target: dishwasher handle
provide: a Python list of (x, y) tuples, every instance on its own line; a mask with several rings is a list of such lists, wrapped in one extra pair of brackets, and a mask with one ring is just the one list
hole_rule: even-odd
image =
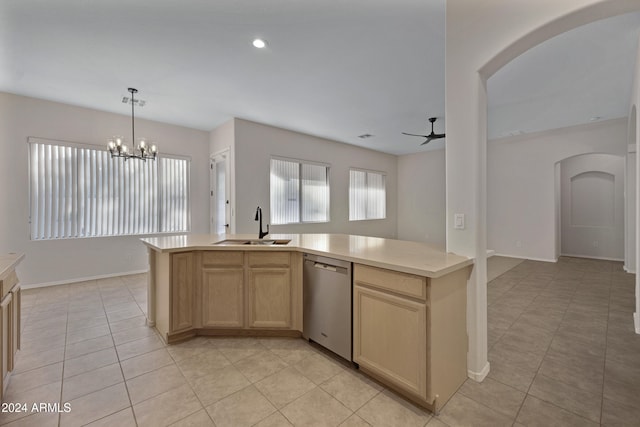
[(314, 267), (317, 268), (326, 270), (334, 272), (337, 272), (337, 267), (332, 265), (324, 264), (316, 262), (315, 264), (314, 262)]
[(317, 269), (332, 272), (343, 274), (347, 274), (348, 273), (348, 269), (343, 267), (331, 265), (325, 263), (308, 260), (304, 261), (309, 264), (313, 264), (312, 266)]

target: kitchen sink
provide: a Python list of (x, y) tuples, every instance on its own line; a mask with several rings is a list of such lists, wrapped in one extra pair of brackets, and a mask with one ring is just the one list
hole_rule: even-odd
[(288, 244), (291, 240), (283, 240), (281, 239), (277, 240), (267, 239), (263, 239), (261, 240), (251, 240), (243, 244), (258, 245), (284, 245)]
[(214, 245), (222, 245), (220, 246), (235, 245), (286, 245), (292, 240), (288, 239), (228, 239), (217, 242), (211, 244)]
[(229, 245), (239, 245), (248, 244), (250, 240), (248, 240), (228, 239), (212, 243), (212, 245), (220, 245), (224, 246)]

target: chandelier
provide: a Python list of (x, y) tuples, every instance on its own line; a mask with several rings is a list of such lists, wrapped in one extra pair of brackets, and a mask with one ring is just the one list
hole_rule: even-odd
[(144, 106), (144, 101), (134, 99), (138, 90), (134, 88), (127, 88), (131, 95), (130, 101), (127, 97), (123, 97), (123, 103), (131, 102), (132, 136), (131, 144), (135, 144), (130, 152), (123, 138), (119, 136), (115, 136), (109, 139), (107, 146), (112, 158), (117, 157), (122, 157), (125, 161), (131, 158), (133, 158), (145, 161), (148, 159), (155, 160), (157, 156), (157, 148), (155, 144), (150, 144), (143, 138), (135, 139), (135, 130), (134, 109), (137, 102), (140, 106)]

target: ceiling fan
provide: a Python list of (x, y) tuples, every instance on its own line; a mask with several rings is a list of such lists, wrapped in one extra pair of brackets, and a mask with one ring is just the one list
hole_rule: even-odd
[(436, 134), (434, 131), (434, 123), (437, 119), (436, 117), (432, 117), (428, 119), (431, 124), (431, 133), (428, 135), (421, 135), (402, 132), (402, 134), (410, 136), (415, 136), (424, 137), (427, 139), (420, 145), (424, 145), (435, 139), (445, 138), (445, 133), (440, 134)]

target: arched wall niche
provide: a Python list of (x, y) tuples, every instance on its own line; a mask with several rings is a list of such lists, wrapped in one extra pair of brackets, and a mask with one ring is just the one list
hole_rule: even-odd
[(561, 216), (556, 220), (560, 225), (559, 233), (560, 241), (560, 255), (612, 260), (622, 260), (625, 252), (625, 205), (624, 192), (625, 170), (625, 157), (608, 153), (585, 153), (568, 157), (559, 161), (560, 177), (558, 182), (556, 202), (560, 204), (555, 211)]

